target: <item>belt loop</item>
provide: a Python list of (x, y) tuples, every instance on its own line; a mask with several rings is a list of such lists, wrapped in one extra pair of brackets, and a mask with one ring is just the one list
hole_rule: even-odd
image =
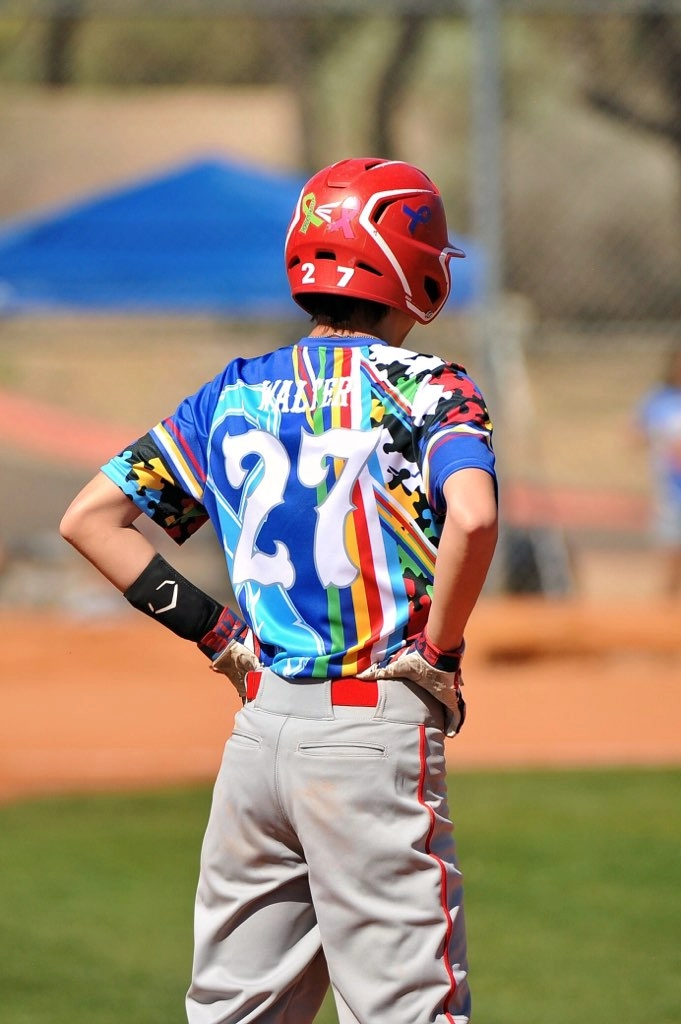
[(365, 681), (353, 678), (341, 678), (331, 681), (331, 705), (338, 706), (376, 707), (378, 703), (378, 684), (375, 680), (371, 681)]

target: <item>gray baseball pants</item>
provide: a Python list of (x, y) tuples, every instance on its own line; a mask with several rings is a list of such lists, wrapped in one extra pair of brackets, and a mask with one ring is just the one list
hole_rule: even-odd
[(195, 950), (192, 980), (186, 1002), (189, 1024), (312, 1024), (330, 982), (341, 1024), (468, 1024), (470, 1016), (462, 890), (446, 796), (442, 705), (414, 684), (395, 680), (378, 682), (376, 707), (335, 706), (329, 681), (289, 682), (265, 670), (256, 697), (238, 712), (217, 779), (202, 852), (195, 912)]

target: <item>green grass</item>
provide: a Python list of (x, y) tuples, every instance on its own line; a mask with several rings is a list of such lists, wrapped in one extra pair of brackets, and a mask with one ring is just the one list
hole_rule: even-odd
[(576, 1020), (613, 1024), (632, 1019), (665, 1024), (681, 1023), (681, 772), (619, 772), (486, 776), (462, 776), (452, 787), (453, 815), (459, 822), (459, 851), (466, 880), (471, 979), (478, 1019), (489, 1024), (513, 1024), (530, 1021), (542, 1024), (567, 1024)]
[[(465, 774), (450, 778), (450, 798), (466, 882), (471, 974), (476, 1020), (484, 1024), (572, 1024), (576, 1020), (613, 1024), (630, 1019), (665, 1024), (681, 1024), (681, 771), (631, 771)], [(128, 796), (99, 796), (19, 803), (0, 807), (0, 1019), (17, 1024), (184, 1024), (183, 1002), (191, 959), (192, 906), (201, 838), (211, 796), (207, 788)], [(337, 1018), (328, 999), (317, 1024), (334, 1024)]]

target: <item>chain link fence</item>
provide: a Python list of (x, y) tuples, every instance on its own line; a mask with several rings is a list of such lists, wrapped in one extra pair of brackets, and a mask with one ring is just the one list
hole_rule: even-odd
[[(659, 587), (660, 572), (649, 534), (651, 482), (647, 451), (632, 426), (639, 399), (662, 378), (670, 352), (681, 345), (681, 2), (570, 0), (375, 3), (329, 2), (119, 2), (100, 0), (0, 1), (0, 229), (210, 153), (300, 175), (351, 153), (403, 158), (425, 168), (443, 189), (452, 227), (484, 251), (488, 282), (476, 305), (447, 314), (414, 335), (416, 345), (459, 359), (478, 377), (488, 396), (497, 426), (504, 531), (491, 586), (522, 593), (641, 592)], [(0, 395), (18, 394), (72, 413), (144, 428), (234, 354), (289, 340), (290, 322), (224, 320), (211, 315), (164, 319), (125, 313), (52, 317), (45, 313), (0, 318)], [(14, 438), (1, 459), (5, 494), (19, 476), (31, 502), (2, 512), (0, 534), (9, 552), (26, 548), (26, 535), (54, 530), (65, 485), (88, 475), (74, 457), (69, 474)]]

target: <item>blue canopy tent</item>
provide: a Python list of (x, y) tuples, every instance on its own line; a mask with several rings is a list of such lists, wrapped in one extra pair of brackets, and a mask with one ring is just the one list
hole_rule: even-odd
[[(198, 314), (252, 318), (278, 318), (294, 316), (297, 308), (290, 299), (283, 262), (284, 235), (304, 179), (216, 159), (195, 162), (52, 213), (0, 227), (0, 315), (72, 312)], [(468, 259), (453, 261), (454, 282), (449, 309), (467, 307), (481, 295), (484, 285), (483, 261), (480, 252), (468, 239), (452, 239), (466, 251)]]

